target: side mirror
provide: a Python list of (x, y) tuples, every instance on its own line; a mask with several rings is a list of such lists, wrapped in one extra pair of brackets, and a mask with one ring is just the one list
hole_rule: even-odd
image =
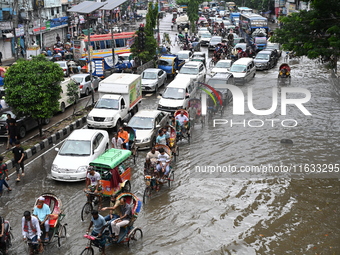
[(190, 94), (186, 94), (185, 98), (187, 99), (190, 98)]
[(59, 147), (58, 149), (56, 146), (55, 151), (59, 152)]
[(127, 122), (124, 122), (123, 125), (126, 126), (127, 126)]
[(157, 123), (156, 128), (160, 128), (162, 126), (158, 124)]

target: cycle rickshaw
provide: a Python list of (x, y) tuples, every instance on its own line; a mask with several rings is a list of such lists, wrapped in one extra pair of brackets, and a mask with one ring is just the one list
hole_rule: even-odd
[(133, 157), (134, 163), (135, 165), (136, 163), (136, 159), (138, 156), (138, 146), (136, 144), (136, 134), (135, 130), (131, 127), (127, 126), (124, 126), (124, 130), (128, 132), (129, 134), (129, 149), (131, 152)]
[[(67, 235), (66, 228), (67, 224), (62, 224), (62, 220), (64, 219), (65, 215), (62, 210), (62, 204), (60, 199), (55, 195), (51, 193), (45, 193), (40, 196), (45, 198), (44, 203), (49, 206), (51, 213), (48, 217), (49, 217), (49, 227), (50, 227), (48, 235), (50, 240), (46, 241), (42, 241), (42, 244), (45, 245), (58, 241), (57, 242), (58, 247), (61, 247), (64, 243), (66, 239)], [(35, 254), (40, 252), (34, 249), (34, 244), (38, 244), (31, 241), (27, 241), (28, 246), (29, 254)], [(45, 234), (45, 230), (43, 226), (42, 231), (42, 236), (46, 235)], [(36, 206), (38, 202), (38, 199), (36, 199), (34, 206)]]
[(146, 186), (144, 191), (143, 198), (143, 203), (147, 203), (151, 198), (153, 190), (154, 191), (159, 191), (160, 187), (164, 185), (164, 184), (168, 184), (169, 187), (171, 187), (171, 182), (174, 181), (174, 171), (171, 166), (172, 153), (171, 149), (167, 146), (162, 144), (156, 144), (155, 146), (156, 150), (163, 148), (166, 154), (167, 153), (170, 157), (170, 171), (168, 175), (168, 176), (163, 175), (159, 175), (157, 171), (156, 170), (156, 165), (150, 165), (148, 169), (145, 169), (144, 178)]
[(83, 222), (86, 218), (90, 219), (91, 213), (95, 206), (99, 204), (99, 208), (101, 206), (100, 201), (103, 198), (112, 196), (114, 194), (121, 192), (130, 192), (131, 188), (130, 177), (131, 179), (131, 168), (127, 165), (127, 161), (131, 155), (131, 151), (127, 150), (113, 148), (107, 151), (101, 155), (89, 164), (90, 166), (94, 167), (95, 171), (99, 173), (101, 177), (100, 183), (101, 191), (97, 193), (91, 190), (84, 190), (87, 195), (87, 201), (83, 207), (81, 213), (81, 218)]
[[(183, 115), (187, 117), (189, 121), (184, 122), (183, 125), (178, 127), (177, 129), (177, 133), (176, 140), (179, 141), (186, 139), (190, 144), (190, 137), (191, 139), (190, 130), (190, 117), (188, 111), (187, 111), (183, 109), (178, 109), (174, 114), (177, 123), (177, 117), (178, 119), (183, 111)], [(180, 125), (179, 122), (178, 125)]]
[(291, 69), (289, 65), (285, 63), (284, 63), (280, 65), (279, 70), (278, 79), (278, 83), (286, 83), (291, 84), (291, 75), (290, 73)]
[(138, 216), (139, 211), (140, 212), (142, 204), (140, 200), (133, 194), (128, 192), (123, 193), (119, 194), (117, 198), (118, 200), (123, 197), (126, 199), (126, 203), (130, 204), (132, 207), (132, 218), (129, 224), (121, 228), (119, 236), (117, 241), (113, 241), (109, 234), (108, 227), (103, 232), (103, 237), (99, 238), (87, 234), (83, 236), (90, 241), (89, 242), (85, 249), (81, 253), (81, 255), (93, 255), (94, 251), (93, 246), (100, 248), (99, 244), (99, 240), (105, 239), (105, 246), (109, 246), (111, 244), (125, 243), (129, 246), (131, 242), (137, 241), (143, 238), (143, 233), (140, 227), (134, 227), (134, 223)]

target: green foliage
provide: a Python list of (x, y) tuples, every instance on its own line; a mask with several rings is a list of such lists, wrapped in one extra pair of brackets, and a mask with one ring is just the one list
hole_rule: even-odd
[(6, 74), (5, 82), (6, 96), (6, 101), (13, 109), (17, 114), (30, 115), (38, 121), (40, 133), (42, 136), (41, 124), (41, 120), (49, 118), (56, 112), (59, 110), (59, 102), (61, 90), (60, 81), (63, 81), (63, 72), (59, 65), (47, 60), (44, 55), (40, 55), (29, 61), (21, 59), (18, 60), (17, 63), (10, 67)]
[(68, 99), (67, 100), (69, 104), (73, 104), (74, 106), (73, 115), (75, 112), (76, 106), (76, 102), (78, 101), (80, 97), (79, 96), (79, 87), (76, 82), (71, 79), (67, 85), (67, 95)]
[(155, 55), (156, 55), (157, 43), (156, 39), (154, 37), (154, 28), (155, 28), (157, 24), (158, 10), (158, 6), (153, 4), (152, 2), (149, 2), (149, 6), (147, 15), (146, 16), (146, 24), (144, 30), (145, 36), (146, 34), (145, 45), (145, 49), (142, 49), (144, 50), (139, 49), (139, 44), (138, 31), (136, 31), (136, 35), (133, 43), (130, 50), (133, 54), (133, 56), (135, 56), (139, 59), (144, 63), (149, 61), (152, 60)]
[(284, 49), (296, 52), (296, 56), (306, 56), (312, 59), (318, 58), (329, 59), (335, 64), (340, 52), (340, 24), (339, 20), (340, 14), (340, 2), (337, 0), (314, 0), (311, 4), (313, 9), (309, 11), (301, 11), (290, 16), (280, 18), (280, 20), (283, 24), (281, 29), (277, 29), (273, 38), (274, 41), (281, 43)]
[(194, 32), (195, 26), (195, 24), (199, 17), (198, 15), (199, 3), (197, 0), (189, 0), (188, 6), (187, 8), (187, 12), (188, 18), (190, 22), (190, 27), (192, 32)]

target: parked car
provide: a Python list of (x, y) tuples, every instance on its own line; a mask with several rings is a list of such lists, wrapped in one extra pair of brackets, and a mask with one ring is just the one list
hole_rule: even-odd
[(203, 63), (195, 61), (191, 61), (183, 65), (178, 74), (176, 77), (176, 79), (180, 79), (182, 77), (188, 77), (194, 80), (195, 81), (203, 82), (205, 81), (206, 73), (206, 69)]
[(232, 65), (232, 60), (227, 59), (225, 60), (219, 60), (211, 71), (211, 73), (212, 75), (216, 73), (224, 73), (229, 72)]
[(185, 60), (185, 62), (189, 62), (191, 59), (193, 53), (189, 50), (182, 50), (184, 51), (180, 51), (175, 55), (177, 55), (179, 60)]
[(127, 125), (131, 127), (135, 130), (136, 134), (136, 144), (139, 149), (150, 148), (155, 144), (156, 138), (158, 134), (158, 130), (162, 127), (166, 126), (169, 120), (169, 113), (156, 110), (141, 110), (134, 115), (130, 120)]
[(203, 63), (206, 68), (206, 53), (202, 52), (194, 52), (193, 56), (192, 57), (191, 61), (198, 61)]
[(98, 89), (98, 87), (100, 80), (101, 79), (96, 76), (93, 76), (93, 86), (92, 88), (91, 83), (90, 74), (76, 74), (71, 77), (72, 81), (73, 79), (78, 85), (79, 83), (79, 87), (81, 95), (83, 95), (88, 96), (90, 92), (92, 92), (93, 89)]
[(278, 54), (278, 58), (280, 58), (282, 54), (282, 50), (280, 48), (280, 44), (278, 43), (272, 43), (268, 42), (266, 47), (265, 50), (268, 49), (274, 49), (274, 50), (276, 49)]
[(65, 77), (69, 76), (69, 70), (68, 66), (67, 61), (56, 61), (55, 63), (59, 65), (63, 70), (64, 74)]
[(208, 50), (215, 50), (216, 46), (221, 43), (222, 43), (222, 37), (220, 36), (213, 36), (210, 41), (208, 46)]
[(263, 51), (259, 51), (254, 59), (255, 65), (257, 70), (271, 69), (272, 68), (277, 64), (278, 58), (277, 60), (277, 56), (274, 51), (275, 50), (261, 50)]
[[(4, 110), (0, 112), (0, 137), (8, 137), (7, 132), (7, 124), (6, 119), (7, 121), (7, 114), (11, 114), (12, 118), (16, 120), (17, 130), (16, 128), (17, 132), (19, 138), (24, 138), (26, 135), (27, 131), (29, 131), (37, 127), (38, 127), (38, 123), (36, 119), (34, 119), (30, 116), (26, 116), (20, 117), (16, 116), (11, 110)], [(51, 119), (44, 119), (42, 124), (45, 125), (49, 124), (50, 120)]]
[(165, 84), (167, 76), (166, 72), (164, 70), (156, 68), (149, 68), (145, 70), (144, 70), (141, 75), (142, 80), (141, 82), (143, 91), (154, 91), (154, 92), (158, 91), (158, 88)]
[(88, 129), (79, 129), (72, 132), (65, 141), (60, 149), (56, 148), (58, 153), (53, 162), (51, 170), (51, 175), (52, 179), (59, 181), (73, 182), (82, 181), (86, 179), (88, 164), (111, 147), (108, 132), (104, 130)]

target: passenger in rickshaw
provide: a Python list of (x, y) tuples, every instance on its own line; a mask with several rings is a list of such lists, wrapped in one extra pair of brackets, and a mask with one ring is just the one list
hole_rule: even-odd
[(158, 135), (156, 139), (156, 144), (160, 144), (167, 145), (167, 140), (166, 136), (161, 128), (158, 132)]
[(181, 111), (181, 113), (175, 117), (176, 121), (177, 119), (180, 127), (180, 131), (185, 133), (186, 132), (187, 124), (189, 121), (188, 117), (185, 114), (184, 116), (184, 111)]
[(92, 216), (91, 221), (87, 231), (87, 235), (89, 233), (92, 226), (94, 225), (94, 227), (91, 233), (91, 236), (94, 236), (100, 238), (102, 238), (98, 240), (95, 240), (102, 250), (102, 255), (105, 255), (105, 246), (106, 238), (103, 238), (102, 235), (103, 232), (106, 227), (106, 222), (103, 216), (99, 214), (97, 210), (94, 210), (91, 212)]
[(114, 132), (113, 137), (111, 141), (112, 142), (113, 148), (118, 149), (123, 149), (123, 142), (122, 138), (120, 138), (116, 132), (115, 134)]
[(165, 174), (162, 176), (167, 177), (170, 171), (170, 157), (165, 151), (163, 148), (160, 148), (159, 151), (160, 154), (158, 156), (157, 164), (156, 168), (159, 174)]
[(40, 248), (42, 248), (41, 240), (40, 237), (42, 233), (40, 228), (39, 221), (36, 217), (32, 217), (30, 212), (29, 211), (25, 211), (23, 216), (22, 219), (22, 230), (23, 240), (25, 241), (29, 240), (33, 242), (32, 247), (31, 245), (30, 255), (34, 255), (34, 250), (38, 250), (40, 243)]
[(144, 166), (144, 175), (153, 175), (154, 173), (154, 169), (156, 169), (156, 167), (158, 159), (159, 151), (156, 150), (155, 147), (152, 147), (150, 152), (148, 152), (146, 156), (146, 160)]
[(111, 235), (112, 233), (111, 225), (112, 221), (113, 221), (119, 218), (122, 214), (121, 212), (120, 201), (117, 199), (118, 195), (117, 193), (116, 193), (112, 195), (110, 201), (110, 207), (105, 207), (101, 209), (101, 211), (110, 210), (110, 213), (106, 216), (104, 218), (106, 222), (109, 222), (109, 230)]
[(48, 242), (49, 240), (49, 227), (50, 229), (49, 222), (49, 216), (51, 213), (51, 211), (48, 205), (43, 202), (45, 202), (45, 198), (41, 196), (42, 197), (39, 197), (36, 205), (34, 208), (33, 215), (37, 217), (39, 221), (40, 227), (41, 230), (45, 229), (45, 242)]
[(123, 140), (123, 148), (129, 150), (129, 133), (122, 128), (124, 127), (120, 127), (119, 129), (118, 136), (119, 137)]
[(111, 222), (111, 226), (113, 235), (112, 237), (114, 242), (118, 241), (120, 230), (120, 228), (125, 226), (129, 224), (131, 219), (132, 219), (132, 210), (131, 206), (127, 203), (124, 197), (123, 197), (119, 199), (121, 206), (121, 214), (119, 218)]

